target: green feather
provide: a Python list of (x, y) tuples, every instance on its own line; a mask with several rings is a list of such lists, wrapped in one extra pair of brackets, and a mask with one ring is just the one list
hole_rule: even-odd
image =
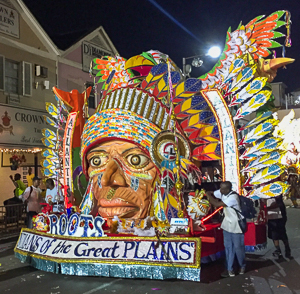
[(272, 46), (268, 48), (276, 48), (281, 47), (283, 46), (279, 43), (275, 41), (270, 40), (270, 41), (272, 44)]

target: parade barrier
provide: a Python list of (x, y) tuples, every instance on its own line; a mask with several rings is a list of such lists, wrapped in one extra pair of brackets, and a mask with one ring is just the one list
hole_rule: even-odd
[(20, 231), (21, 228), (25, 227), (26, 216), (25, 205), (21, 203), (22, 204), (17, 204), (0, 206), (0, 232), (3, 234), (7, 234), (14, 233)]

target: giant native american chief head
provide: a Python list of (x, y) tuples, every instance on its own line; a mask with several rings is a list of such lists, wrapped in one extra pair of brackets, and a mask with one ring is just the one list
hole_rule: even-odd
[[(176, 217), (181, 209), (180, 198), (175, 188), (177, 181), (185, 190), (200, 180), (198, 168), (190, 160), (191, 153), (188, 142), (179, 126), (170, 112), (170, 92), (168, 88), (168, 77), (172, 75), (172, 83), (177, 84), (183, 80), (181, 73), (175, 70), (175, 66), (171, 60), (158, 61), (162, 58), (161, 53), (153, 52), (135, 58), (126, 62), (127, 71), (134, 67), (135, 73), (134, 78), (123, 85), (119, 82), (110, 86), (111, 90), (105, 92), (96, 112), (84, 126), (81, 153), (83, 170), (89, 179), (89, 185), (81, 207), (83, 213), (98, 214), (105, 218), (111, 219), (116, 216), (120, 218), (143, 219), (149, 216), (155, 216), (160, 220)], [(195, 86), (196, 91), (200, 89), (201, 81), (198, 80)], [(101, 64), (107, 64), (107, 60), (100, 60)], [(161, 80), (160, 88), (156, 83)], [(185, 167), (179, 166), (181, 161)]]

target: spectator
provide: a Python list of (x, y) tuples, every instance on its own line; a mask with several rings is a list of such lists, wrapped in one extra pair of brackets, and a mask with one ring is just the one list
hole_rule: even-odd
[(49, 178), (49, 179), (46, 180), (46, 189), (47, 187), (46, 194), (46, 201), (49, 205), (53, 205), (53, 212), (63, 212), (64, 210), (64, 200), (63, 196), (58, 194), (57, 188), (56, 188), (53, 180)]
[(272, 239), (276, 250), (273, 252), (273, 256), (278, 258), (282, 257), (281, 248), (280, 250), (279, 240), (283, 241), (285, 248), (285, 256), (290, 259), (291, 255), (291, 252), (285, 226), (287, 221), (286, 209), (284, 204), (282, 195), (265, 200), (267, 208), (268, 224), (268, 238)]
[(32, 169), (30, 166), (28, 169), (28, 175), (26, 176), (27, 182), (27, 186), (29, 187), (33, 185), (33, 182), (34, 174), (32, 174)]
[[(226, 256), (226, 260), (227, 270), (220, 275), (223, 277), (234, 277), (233, 265), (235, 257), (236, 256), (240, 267), (239, 274), (245, 274), (245, 255), (244, 234), (241, 229), (239, 223), (238, 213), (241, 212), (239, 196), (236, 192), (232, 191), (232, 185), (230, 181), (221, 182), (220, 189), (214, 192), (210, 191), (206, 192), (207, 197), (211, 204), (217, 208), (223, 206), (224, 208), (224, 218), (222, 222), (221, 227), (223, 230), (225, 252)], [(239, 217), (242, 217), (241, 213)]]
[(33, 185), (29, 187), (27, 187), (24, 193), (19, 197), (25, 202), (27, 202), (27, 225), (28, 229), (33, 227), (32, 221), (32, 217), (36, 215), (41, 211), (41, 207), (40, 202), (42, 201), (41, 196), (41, 189), (39, 188), (40, 182), (40, 178), (34, 176), (33, 181)]
[(210, 176), (209, 175), (207, 171), (206, 172), (205, 170), (204, 175), (202, 178), (203, 182), (211, 182)]
[(21, 181), (21, 175), (18, 173), (17, 172), (14, 176), (14, 179), (12, 175), (9, 176), (13, 183), (16, 188), (14, 191), (15, 198), (16, 197), (18, 197), (23, 194), (26, 188), (25, 184)]
[(297, 208), (298, 206), (297, 202), (297, 198), (299, 198), (300, 194), (298, 183), (298, 174), (296, 174), (292, 173), (288, 175), (288, 182), (290, 185), (290, 197), (293, 205), (292, 206), (292, 207)]
[(214, 182), (222, 181), (222, 176), (220, 174), (219, 170), (216, 168), (214, 168)]

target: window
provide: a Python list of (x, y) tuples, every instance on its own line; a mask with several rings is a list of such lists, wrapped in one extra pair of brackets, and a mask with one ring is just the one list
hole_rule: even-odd
[(3, 56), (0, 56), (0, 90), (4, 91), (10, 94), (14, 94), (26, 96), (32, 96), (32, 64), (27, 62), (18, 62), (13, 60), (7, 59)]
[(86, 89), (91, 86), (92, 88), (91, 93), (90, 91), (90, 95), (88, 99), (88, 107), (94, 109), (96, 108), (95, 98), (95, 94), (94, 83), (90, 82), (86, 82), (85, 85)]
[(5, 62), (5, 91), (9, 93), (18, 94), (19, 94), (19, 63), (11, 60), (6, 59)]

